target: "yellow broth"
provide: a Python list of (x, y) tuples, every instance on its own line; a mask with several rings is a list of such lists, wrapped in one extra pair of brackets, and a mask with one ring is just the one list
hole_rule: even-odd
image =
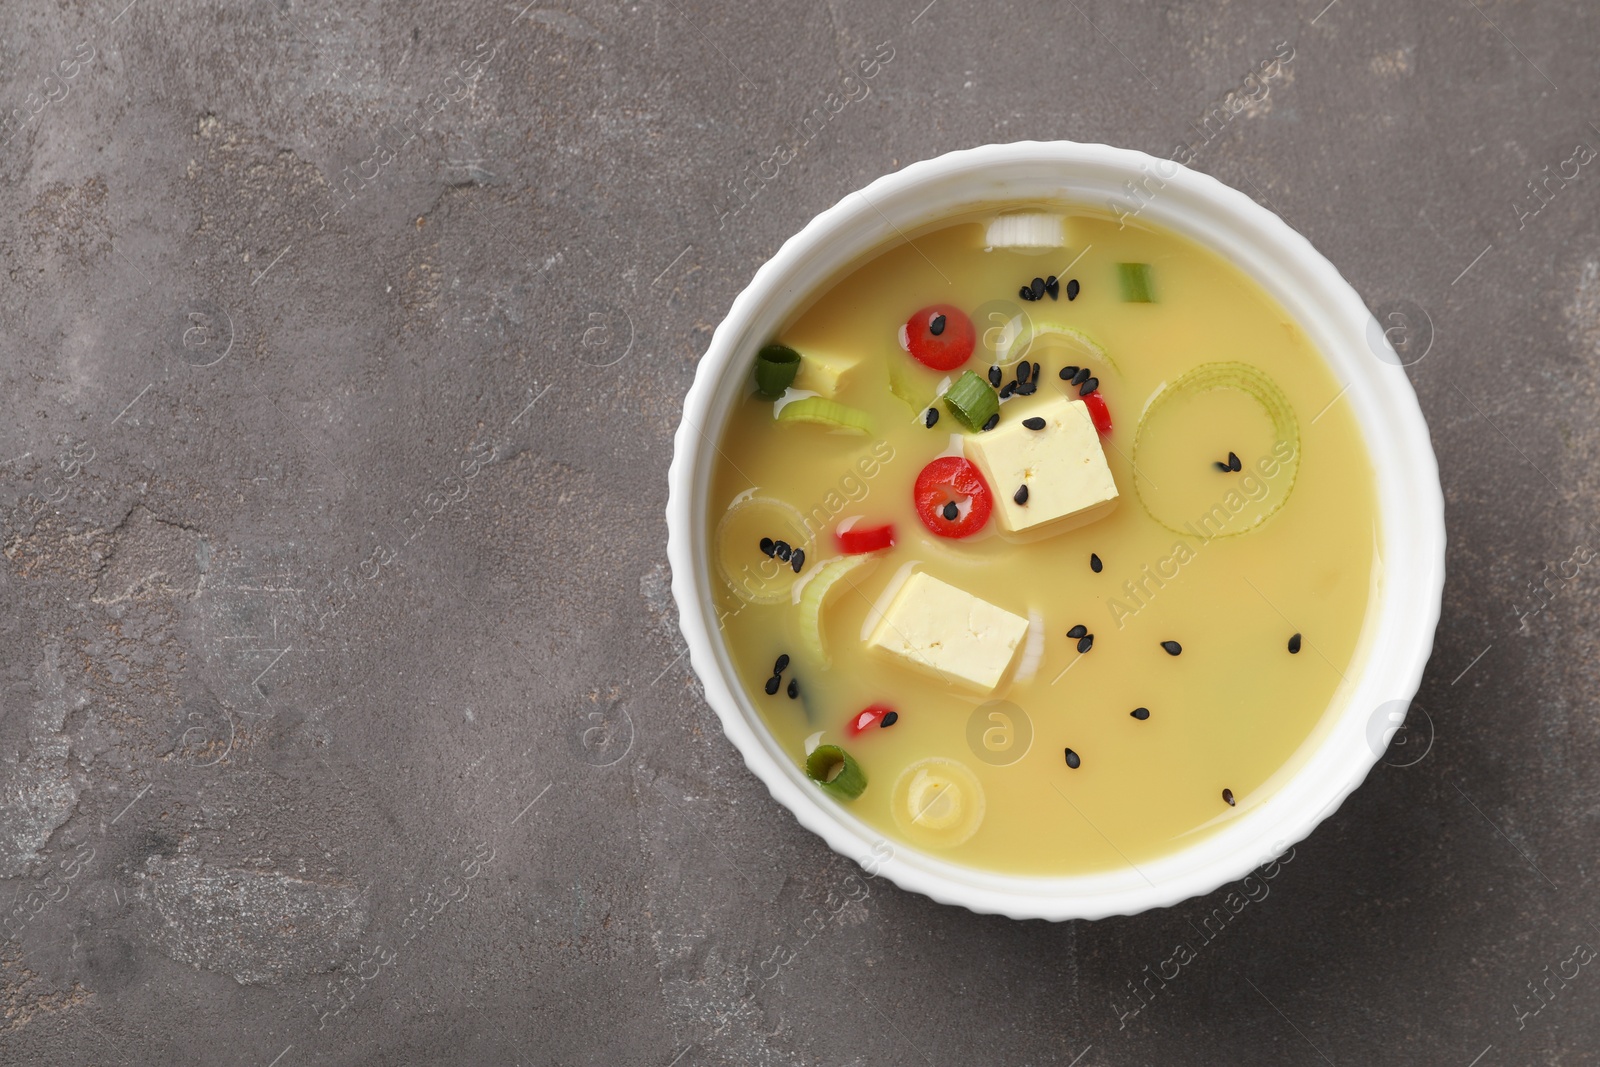
[[(1332, 705), (1355, 654), (1379, 567), (1373, 468), (1341, 385), (1286, 311), (1222, 257), (1172, 233), (1068, 209), (1066, 247), (1045, 252), (985, 248), (984, 219), (948, 225), (887, 249), (822, 292), (773, 337), (809, 358), (858, 357), (835, 398), (871, 416), (874, 432), (858, 437), (774, 420), (774, 403), (750, 390), (723, 428), (710, 497), (714, 586), (729, 654), (766, 725), (799, 767), (813, 734), (853, 755), (869, 781), (859, 798), (838, 802), (889, 838), (974, 868), (1039, 876), (1121, 868), (1172, 852), (1263, 801)], [(919, 470), (968, 434), (942, 405), (934, 428), (921, 420), (944, 374), (918, 365), (899, 345), (898, 330), (915, 311), (935, 303), (955, 304), (972, 318), (979, 341), (965, 368), (986, 374), (1004, 322), (1018, 314), (1073, 326), (1105, 348), (1105, 360), (1090, 360), (1115, 424), (1101, 442), (1120, 496), (1108, 517), (1034, 540), (999, 533), (996, 515), (979, 535), (958, 541), (934, 536), (915, 515), (912, 487)], [(1006, 681), (990, 696), (953, 685), (866, 650), (863, 627), (872, 606), (908, 564), (1034, 622), (1043, 654), (1030, 672), (1026, 639)], [(893, 522), (897, 543), (843, 576), (820, 612), (828, 666), (803, 649), (792, 586), (839, 555), (832, 530), (853, 515), (865, 526)], [(1003, 404), (1003, 421), (1071, 388), (1056, 372), (1088, 357), (1047, 334), (1027, 355), (1042, 365), (1039, 393)], [(1287, 433), (1257, 398), (1229, 386), (1236, 373), (1213, 364), (1255, 367), (1288, 405)], [(934, 812), (929, 828), (907, 819), (907, 796), (934, 796), (951, 781), (961, 785), (964, 809)], [(1122, 301), (1117, 263), (1148, 262), (1155, 303)], [(759, 549), (761, 536), (781, 538), (807, 553), (800, 578)], [(899, 712), (896, 724), (854, 735), (845, 727), (861, 709), (881, 702)], [(1021, 301), (1019, 286), (1059, 273), (1060, 298)], [(775, 696), (764, 691), (780, 653), (792, 657)], [(1080, 623), (1095, 636), (1085, 655), (1065, 632)], [(1156, 396), (1191, 372), (1204, 388)], [(1243, 470), (1219, 471), (1233, 451)], [(1294, 633), (1304, 635), (1298, 655), (1286, 648)], [(1160, 642), (1179, 641), (1182, 655), (1170, 656)], [(1076, 300), (1066, 298), (1069, 278), (1082, 285)], [(729, 505), (756, 499), (726, 522)]]

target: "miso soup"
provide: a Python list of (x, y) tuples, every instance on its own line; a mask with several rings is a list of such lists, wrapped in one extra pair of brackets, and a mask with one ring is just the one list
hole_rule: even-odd
[(728, 651), (767, 727), (819, 791), (889, 838), (962, 865), (1043, 876), (1127, 867), (1176, 850), (1265, 800), (1334, 703), (1355, 656), (1380, 567), (1373, 467), (1341, 384), (1285, 309), (1222, 257), (1175, 234), (1060, 204), (1008, 206), (944, 225), (887, 248), (823, 289), (750, 356), (749, 386), (722, 430), (710, 497), (711, 569)]

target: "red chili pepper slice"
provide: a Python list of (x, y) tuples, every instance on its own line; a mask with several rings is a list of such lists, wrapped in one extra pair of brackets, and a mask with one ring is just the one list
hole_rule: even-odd
[(892, 708), (883, 704), (873, 704), (859, 712), (853, 717), (848, 725), (849, 732), (853, 735), (859, 735), (869, 729), (881, 725), (886, 716), (895, 714)]
[(862, 527), (858, 525), (836, 531), (834, 535), (836, 543), (843, 554), (863, 554), (894, 546), (894, 528), (891, 523), (875, 527)]
[[(918, 515), (926, 526), (937, 535), (955, 539), (967, 537), (980, 531), (988, 520), (993, 504), (991, 491), (977, 468), (963, 457), (945, 456), (933, 460), (918, 475), (914, 488), (914, 502)], [(955, 503), (957, 510), (955, 519), (946, 518), (946, 507)]]
[(1097, 390), (1088, 394), (1082, 398), (1088, 408), (1097, 431), (1103, 436), (1108, 434), (1113, 430), (1111, 415), (1104, 399)]
[(953, 305), (937, 304), (923, 308), (911, 316), (901, 331), (901, 345), (918, 361), (935, 370), (946, 371), (955, 369), (967, 361), (974, 350), (976, 337), (973, 324), (967, 315)]

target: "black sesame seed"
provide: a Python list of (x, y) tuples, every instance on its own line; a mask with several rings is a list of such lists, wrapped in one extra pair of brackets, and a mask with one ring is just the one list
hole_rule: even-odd
[(1044, 429), (1046, 425), (1046, 421), (1043, 417), (1034, 416), (1023, 420), (1022, 425), (1028, 429), (1036, 431)]
[(931, 428), (936, 424), (939, 418), (939, 411), (935, 408), (931, 407), (926, 410), (924, 420), (925, 426)]
[(1059, 373), (1059, 377), (1063, 380), (1070, 380), (1078, 373), (1080, 368), (1073, 366), (1065, 366)]
[(1000, 399), (1005, 399), (1019, 391), (1018, 384), (1014, 381), (1008, 383), (1001, 388), (998, 395)]
[(1088, 631), (1086, 626), (1082, 624), (1077, 624), (1067, 631), (1067, 636), (1072, 639), (1078, 639), (1087, 635)]
[(798, 574), (801, 571), (805, 557), (804, 551), (799, 549), (795, 549), (790, 560), (793, 571)]
[(888, 711), (879, 722), (879, 728), (886, 728), (895, 724), (899, 720), (898, 712), (894, 711)]
[(775, 543), (772, 538), (763, 537), (760, 541), (759, 545), (761, 552), (769, 558), (773, 556), (775, 552)]
[(1086, 396), (1098, 388), (1098, 378), (1090, 376), (1080, 386), (1080, 396)]
[(765, 684), (765, 691), (767, 695), (776, 695), (782, 680), (777, 674), (772, 675)]
[(955, 501), (946, 502), (942, 510), (943, 517), (948, 521), (956, 521), (959, 515), (959, 509)]
[(1242, 465), (1240, 459), (1235, 453), (1230, 451), (1228, 455), (1228, 467), (1230, 471), (1238, 472), (1242, 469)]
[(774, 555), (779, 559), (785, 562), (790, 560), (792, 551), (790, 546), (785, 542), (781, 540), (774, 541)]
[(1013, 497), (1014, 502), (1019, 505), (1025, 505), (1028, 499), (1029, 493), (1027, 485), (1024, 484), (1017, 489)]
[(1086, 653), (1091, 650), (1093, 643), (1094, 637), (1091, 633), (1079, 639), (1077, 646), (1077, 651), (1081, 654)]
[(998, 412), (990, 416), (981, 429), (985, 431), (993, 430), (998, 423), (999, 418)]
[(1032, 281), (1031, 286), (1032, 295), (1034, 300), (1041, 299), (1044, 294), (1046, 286), (1045, 279), (1036, 276)]
[(1176, 656), (1180, 655), (1182, 651), (1182, 647), (1179, 642), (1170, 640), (1160, 642), (1162, 648), (1171, 656)]
[(797, 679), (791, 679), (787, 687), (787, 694), (790, 699), (794, 699), (798, 697), (799, 691), (799, 687)]
[(1089, 367), (1083, 367), (1075, 372), (1071, 380), (1072, 384), (1077, 385), (1081, 385), (1091, 377), (1091, 372)]
[(788, 654), (780, 654), (774, 665), (774, 675), (779, 675), (790, 665), (790, 658)]
[(1080, 284), (1077, 279), (1072, 279), (1067, 282), (1066, 290), (1069, 301), (1075, 300), (1079, 294), (1080, 290)]
[(1301, 649), (1302, 643), (1302, 635), (1297, 632), (1291, 636), (1287, 644), (1288, 651), (1292, 654), (1298, 654)]
[(1033, 301), (1035, 298), (1032, 293), (1030, 286), (1024, 285), (1019, 289), (1019, 297), (1025, 301)]
[(1224, 461), (1215, 461), (1215, 466), (1219, 471), (1228, 472), (1231, 470), (1230, 465)]
[(1002, 373), (1000, 368), (996, 365), (991, 365), (988, 371), (988, 379), (992, 387), (999, 388), (1002, 381)]
[(1060, 285), (1056, 276), (1051, 276), (1046, 279), (1045, 286), (1046, 290), (1052, 299), (1058, 299), (1060, 289)]
[(1236, 806), (1235, 799), (1231, 789), (1225, 788), (1222, 791), (1222, 799), (1230, 806)]
[(1015, 391), (1017, 395), (1025, 396), (1031, 395), (1037, 391), (1038, 385), (1037, 381), (1030, 380), (1024, 383), (1018, 384)]
[(1018, 383), (1025, 383), (1028, 381), (1032, 371), (1031, 365), (1027, 361), (1023, 361), (1018, 364), (1016, 373)]
[(1148, 708), (1143, 707), (1139, 707), (1130, 712), (1130, 715), (1137, 720), (1141, 721), (1148, 720), (1150, 713)]
[(1103, 564), (1100, 558), (1097, 554), (1091, 552), (1090, 563), (1091, 570), (1096, 573), (1100, 573), (1103, 568)]
[(1078, 769), (1081, 763), (1081, 760), (1078, 754), (1069, 747), (1064, 750), (1066, 765), (1072, 769)]
[(1036, 361), (1032, 363), (1032, 371), (1031, 378), (1036, 383), (1041, 379), (1041, 366), (1039, 362)]
[(934, 336), (940, 336), (944, 331), (946, 324), (946, 316), (942, 314), (937, 314), (930, 320), (929, 327), (929, 332)]

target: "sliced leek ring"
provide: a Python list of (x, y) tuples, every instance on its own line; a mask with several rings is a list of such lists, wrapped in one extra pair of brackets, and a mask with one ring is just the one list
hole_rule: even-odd
[(944, 848), (959, 845), (972, 837), (982, 824), (986, 806), (983, 788), (977, 776), (962, 762), (934, 756), (912, 764), (902, 772), (893, 789), (890, 805), (895, 822), (913, 842), (923, 847)]
[(1068, 349), (1072, 353), (1068, 362), (1074, 362), (1081, 366), (1108, 366), (1120, 374), (1120, 368), (1114, 359), (1096, 342), (1084, 332), (1062, 322), (1036, 318), (1023, 312), (1007, 322), (995, 344), (995, 362), (1003, 367), (1027, 357), (1035, 345), (1048, 343)]
[(1066, 247), (1065, 228), (1066, 218), (1060, 214), (1033, 212), (1016, 212), (996, 216), (985, 226), (985, 247), (989, 249), (1002, 248), (1016, 251), (1032, 253), (1061, 249)]
[[(1287, 502), (1296, 481), (1301, 453), (1301, 441), (1296, 415), (1286, 395), (1271, 377), (1259, 368), (1239, 362), (1219, 362), (1200, 365), (1161, 388), (1147, 403), (1137, 426), (1132, 455), (1136, 492), (1147, 513), (1168, 530), (1189, 537), (1213, 538), (1238, 536), (1258, 528)], [(1209, 393), (1229, 390), (1246, 398), (1246, 402), (1233, 401), (1233, 410), (1203, 422), (1228, 426), (1230, 447), (1246, 458), (1243, 473), (1212, 476), (1208, 468), (1217, 457), (1201, 455), (1186, 442), (1151, 431)], [(1255, 446), (1246, 452), (1253, 432)]]
[(811, 550), (812, 536), (800, 512), (785, 501), (758, 495), (752, 490), (735, 498), (719, 522), (714, 538), (716, 563), (721, 576), (735, 595), (751, 604), (777, 604), (789, 601), (800, 578), (786, 562), (763, 554), (759, 545), (764, 537), (784, 541), (794, 549)]
[(834, 432), (858, 435), (868, 435), (874, 430), (870, 416), (863, 412), (822, 396), (810, 396), (787, 404), (778, 412), (776, 418), (779, 423), (808, 423), (826, 426)]
[(850, 555), (833, 558), (822, 563), (793, 590), (793, 597), (798, 606), (797, 619), (799, 639), (804, 650), (810, 653), (819, 667), (826, 668), (832, 664), (822, 632), (822, 611), (836, 586), (854, 572), (877, 561), (874, 555)]

